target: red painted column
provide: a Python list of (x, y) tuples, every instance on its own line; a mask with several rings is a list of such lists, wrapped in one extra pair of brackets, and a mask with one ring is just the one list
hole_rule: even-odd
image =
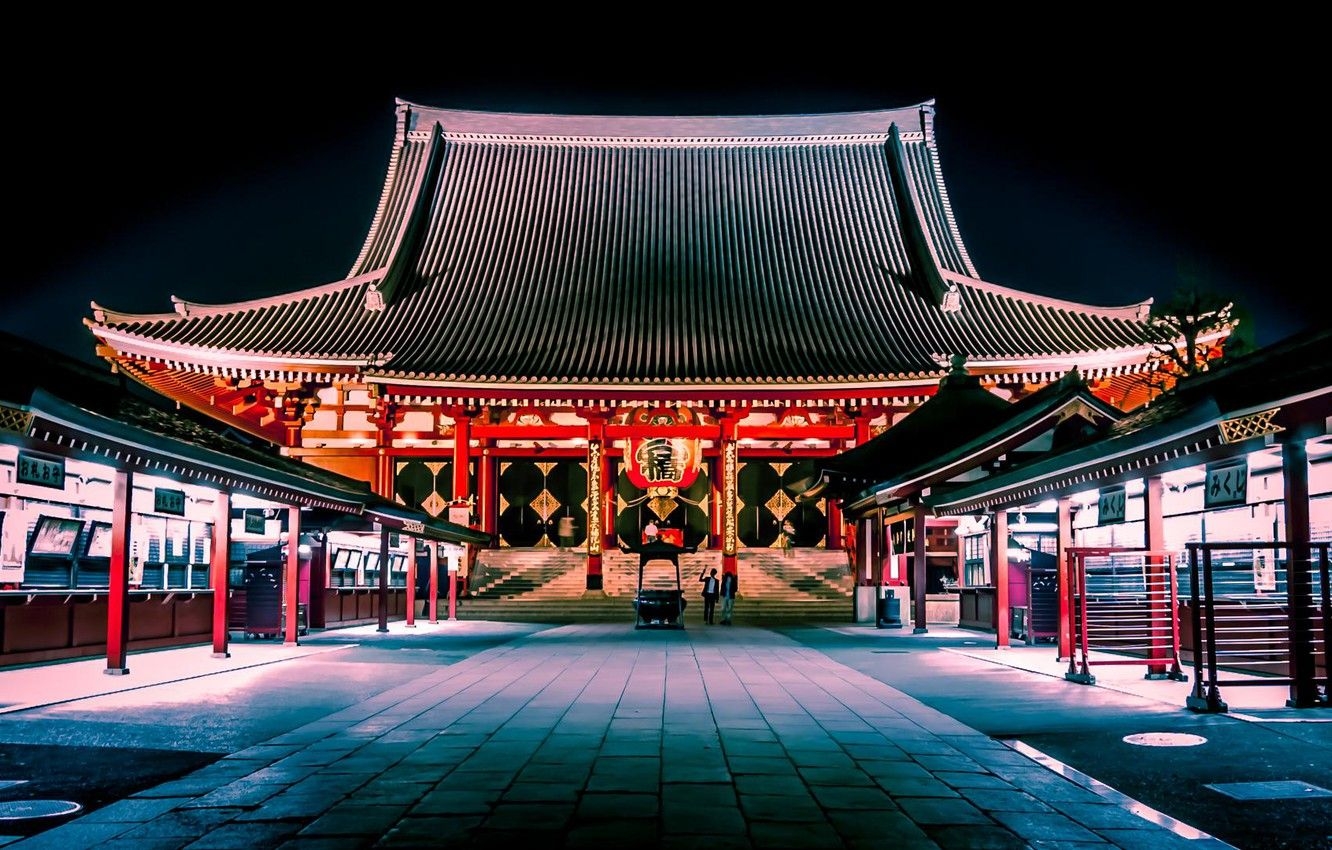
[(926, 545), (927, 541), (926, 526), (926, 512), (922, 506), (917, 506), (913, 512), (914, 536), (912, 582), (915, 607), (915, 624), (912, 634), (919, 634), (928, 632), (927, 617), (926, 582), (927, 578)]
[(996, 624), (996, 648), (1008, 648), (1010, 644), (1010, 608), (1009, 563), (1007, 551), (1008, 530), (1007, 511), (998, 508), (992, 515), (990, 535), (990, 555), (996, 591), (995, 616)]
[(453, 410), (454, 428), (452, 499), (455, 503), (467, 500), (470, 495), (470, 427), (471, 418), (462, 408)]
[(600, 512), (602, 533), (600, 538), (603, 551), (607, 548), (618, 548), (619, 543), (615, 527), (617, 505), (616, 500), (616, 491), (617, 477), (610, 454), (613, 450), (609, 440), (603, 439), (601, 456), (600, 473), (602, 480), (602, 508)]
[(381, 526), (380, 535), (379, 577), (378, 584), (378, 625), (377, 632), (383, 633), (388, 631), (388, 592), (389, 556), (389, 532), (387, 527)]
[[(1148, 609), (1152, 612), (1149, 624), (1150, 634), (1148, 671), (1145, 678), (1152, 679), (1166, 678), (1168, 674), (1166, 664), (1170, 657), (1171, 633), (1172, 624), (1159, 615), (1169, 609), (1170, 591), (1166, 584), (1167, 577), (1164, 557), (1148, 555), (1145, 565)], [(1145, 478), (1144, 501), (1144, 544), (1148, 552), (1163, 552), (1165, 547), (1162, 501), (1163, 483), (1159, 475)]]
[[(387, 452), (383, 444), (377, 449), (376, 464), (376, 493), (390, 499), (395, 497), (395, 478), (394, 459)], [(383, 441), (387, 441), (392, 438), (381, 430), (379, 438)]]
[(836, 501), (830, 499), (826, 501), (827, 513), (827, 542), (826, 547), (831, 550), (843, 548), (842, 533), (843, 520), (841, 509)]
[(128, 583), (131, 552), (132, 472), (128, 470), (117, 470), (114, 475), (112, 530), (112, 548), (110, 568), (107, 621), (107, 666), (103, 673), (110, 675), (124, 675), (130, 673), (127, 664), (127, 652), (129, 629)]
[(493, 440), (485, 440), (478, 459), (478, 485), (477, 514), (479, 516), (482, 530), (491, 535), (497, 534), (496, 462), (490, 446)]
[(722, 521), (724, 498), (721, 480), (723, 465), (720, 453), (709, 460), (710, 505), (709, 514), (709, 532), (708, 547), (712, 549), (720, 548), (722, 539)]
[(415, 628), (416, 589), (417, 563), (416, 545), (417, 538), (410, 538), (409, 553), (407, 561), (406, 594), (405, 626), (409, 628)]
[(1069, 583), (1074, 579), (1069, 562), (1070, 552), (1072, 548), (1072, 500), (1067, 497), (1061, 497), (1057, 504), (1057, 581), (1059, 601), (1058, 660), (1072, 660), (1071, 608), (1070, 604)]
[[(430, 622), (433, 624), (438, 622), (439, 562), (439, 544), (431, 541), (430, 546), (431, 593)], [(456, 620), (457, 582), (456, 578), (457, 573), (451, 571), (447, 573), (449, 581), (447, 619)]]
[(299, 553), (300, 509), (294, 505), (288, 508), (288, 526), (287, 555), (284, 571), (284, 597), (285, 625), (284, 644), (289, 646), (298, 644), (299, 600), (298, 596), (299, 580)]
[(212, 658), (229, 658), (229, 632), (230, 572), (229, 568), (230, 540), (230, 493), (218, 491), (213, 527), (212, 547), (210, 557), (211, 586), (213, 590), (213, 641)]

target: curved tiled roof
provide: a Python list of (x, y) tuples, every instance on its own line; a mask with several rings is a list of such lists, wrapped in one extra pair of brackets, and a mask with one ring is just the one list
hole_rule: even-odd
[(397, 135), (377, 213), (355, 265), (343, 281), (247, 302), (210, 306), (177, 300), (171, 313), (132, 316), (95, 306), (89, 326), (121, 351), (196, 368), (306, 369), (466, 388), (529, 386), (869, 386), (944, 375), (949, 356), (962, 353), (973, 367), (1058, 376), (1071, 367), (1133, 370), (1145, 360), (1146, 303), (1107, 308), (1042, 298), (984, 281), (976, 274), (954, 220), (935, 150), (932, 101), (903, 109), (820, 115), (713, 117), (639, 117), (522, 115), (433, 109), (399, 101)]

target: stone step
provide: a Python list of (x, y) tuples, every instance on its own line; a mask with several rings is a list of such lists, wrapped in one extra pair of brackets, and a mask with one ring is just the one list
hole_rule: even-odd
[[(843, 552), (817, 549), (798, 549), (789, 557), (776, 550), (742, 550), (736, 557), (737, 570), (740, 581), (741, 598), (771, 604), (805, 605), (828, 602), (849, 604), (855, 585)], [(520, 601), (526, 605), (544, 600), (563, 601), (583, 598), (586, 593), (586, 556), (581, 552), (547, 548), (486, 550), (481, 555), (470, 587), (477, 601)], [(642, 568), (642, 584), (645, 589), (675, 589), (678, 585), (688, 599), (699, 597), (699, 575), (714, 568), (721, 572), (722, 558), (720, 551), (707, 550), (680, 555), (678, 579), (675, 567), (668, 560), (651, 561)], [(601, 595), (629, 603), (638, 592), (640, 577), (638, 556), (616, 550), (603, 553)]]
[[(636, 620), (631, 598), (590, 596), (580, 599), (554, 601), (467, 599), (458, 605), (457, 614), (459, 620), (480, 620), (564, 623), (624, 621), (631, 626)], [(820, 623), (848, 623), (853, 621), (853, 609), (850, 602), (777, 602), (755, 599), (751, 600), (737, 599), (733, 616), (734, 623), (754, 625), (809, 622)], [(686, 598), (685, 622), (701, 624), (702, 606), (701, 598)]]

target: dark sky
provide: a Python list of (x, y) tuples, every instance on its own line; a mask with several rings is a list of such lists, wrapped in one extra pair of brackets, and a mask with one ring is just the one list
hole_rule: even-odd
[(367, 21), (338, 28), (319, 38), (228, 24), (180, 38), (102, 39), (94, 20), (84, 36), (38, 36), (31, 49), (50, 58), (9, 79), (9, 283), (0, 297), (0, 327), (80, 356), (92, 357), (92, 339), (82, 324), (92, 301), (125, 311), (169, 311), (171, 294), (199, 303), (225, 303), (341, 280), (356, 257), (379, 198), (393, 135), (395, 96), (432, 106), (520, 111), (663, 114), (770, 114), (891, 108), (935, 99), (940, 161), (960, 231), (979, 273), (989, 281), (1028, 291), (1102, 306), (1169, 298), (1191, 268), (1206, 287), (1231, 297), (1248, 314), (1257, 343), (1267, 344), (1322, 320), (1311, 299), (1325, 286), (1311, 258), (1323, 159), (1314, 160), (1312, 127), (1318, 121), (1298, 26), (1285, 29), (1257, 17), (1224, 30), (1118, 24), (1081, 25), (1073, 40), (997, 19), (970, 38), (940, 35), (942, 22), (885, 32), (867, 20), (862, 34), (833, 33), (815, 25), (770, 33), (648, 31), (580, 38), (553, 29), (548, 37), (498, 38), (494, 28), (438, 28), (397, 21), (391, 37)]

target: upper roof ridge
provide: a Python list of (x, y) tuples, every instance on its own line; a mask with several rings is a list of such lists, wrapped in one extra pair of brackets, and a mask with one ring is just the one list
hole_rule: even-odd
[(704, 139), (733, 140), (760, 138), (800, 140), (804, 138), (825, 139), (840, 137), (883, 137), (895, 123), (902, 132), (932, 136), (932, 123), (926, 118), (934, 112), (934, 99), (899, 108), (842, 112), (751, 115), (621, 115), (500, 112), (431, 107), (398, 98), (396, 102), (407, 133), (438, 124), (446, 135), (534, 139), (546, 138), (699, 140)]

